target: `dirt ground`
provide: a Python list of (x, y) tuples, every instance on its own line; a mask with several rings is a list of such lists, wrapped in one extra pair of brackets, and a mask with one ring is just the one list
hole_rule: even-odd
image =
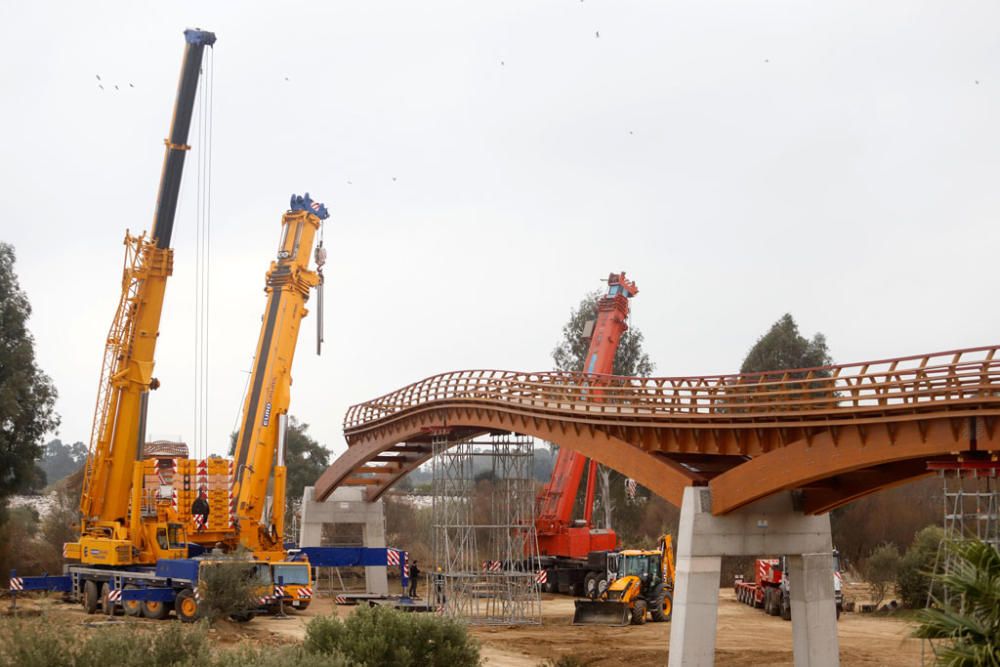
[[(572, 599), (564, 596), (543, 595), (543, 625), (522, 627), (473, 627), (471, 633), (482, 643), (482, 654), (488, 667), (534, 667), (545, 660), (571, 654), (591, 666), (646, 665), (666, 664), (670, 623), (623, 627), (573, 626), (571, 622), (574, 606)], [(737, 602), (730, 588), (720, 591), (716, 648), (716, 664), (721, 666), (792, 665), (791, 624)], [(920, 664), (920, 641), (908, 637), (911, 627), (906, 621), (891, 617), (844, 613), (838, 623), (841, 665), (911, 666)], [(277, 644), (303, 639), (307, 622), (314, 616), (333, 613), (343, 616), (350, 613), (354, 607), (335, 606), (330, 598), (319, 598), (304, 612), (290, 612), (288, 619), (261, 617), (247, 624), (220, 623), (210, 631), (220, 644), (233, 645), (248, 641), (264, 644)], [(109, 622), (98, 616), (86, 616), (79, 606), (59, 603), (54, 600), (25, 601), (21, 605), (28, 614), (42, 606), (48, 613), (65, 615), (94, 624)]]

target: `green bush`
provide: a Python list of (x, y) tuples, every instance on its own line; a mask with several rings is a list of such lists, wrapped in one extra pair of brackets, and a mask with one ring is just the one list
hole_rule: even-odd
[(199, 615), (211, 622), (221, 618), (236, 617), (248, 617), (258, 605), (260, 583), (256, 580), (254, 567), (241, 558), (235, 558), (204, 563), (200, 572), (199, 592), (201, 597), (199, 605)]
[(935, 607), (919, 611), (920, 625), (913, 635), (934, 641), (935, 663), (952, 667), (993, 667), (1000, 664), (1000, 552), (990, 544), (977, 540), (966, 540), (948, 544), (949, 566), (950, 572), (945, 575), (935, 575), (935, 580), (948, 590), (948, 599), (934, 598)]
[(383, 607), (360, 607), (344, 621), (334, 617), (319, 617), (310, 622), (306, 630), (305, 648), (307, 652), (317, 654), (340, 654), (367, 667), (474, 667), (480, 665), (479, 646), (468, 634), (465, 626), (456, 621), (425, 614), (406, 613)]
[(82, 631), (76, 624), (60, 623), (44, 617), (21, 620), (8, 620), (0, 623), (0, 666), (7, 667), (178, 667), (205, 663), (204, 657), (211, 651), (204, 629), (199, 626), (183, 626), (177, 622), (153, 625), (133, 623), (103, 627), (91, 632)]
[(869, 585), (872, 598), (875, 605), (881, 605), (887, 594), (894, 591), (899, 569), (900, 557), (898, 548), (894, 544), (883, 543), (874, 549), (865, 561), (864, 570), (864, 576)]
[(302, 646), (256, 649), (250, 648), (219, 652), (210, 663), (200, 662), (191, 663), (191, 667), (363, 667), (345, 658), (339, 653), (320, 654), (307, 652)]
[(920, 609), (926, 606), (933, 572), (944, 533), (942, 527), (931, 525), (919, 531), (900, 562), (898, 577), (898, 587), (903, 604), (908, 608)]

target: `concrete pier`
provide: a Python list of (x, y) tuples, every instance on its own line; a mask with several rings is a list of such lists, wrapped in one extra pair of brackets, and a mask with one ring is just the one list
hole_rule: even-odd
[(703, 487), (687, 487), (684, 492), (677, 543), (677, 571), (668, 663), (670, 667), (706, 667), (714, 664), (717, 611), (722, 556), (778, 557), (789, 556), (789, 585), (791, 601), (794, 662), (797, 667), (828, 667), (839, 665), (839, 654), (833, 584), (832, 542), (828, 515), (806, 515), (798, 510), (795, 496), (790, 492), (775, 494), (724, 516), (711, 515), (711, 491)]
[[(314, 487), (306, 487), (303, 496), (299, 546), (348, 546), (344, 545), (325, 544), (323, 538), (324, 526), (351, 524), (361, 526), (362, 544), (349, 546), (361, 546), (377, 548), (386, 546), (384, 508), (381, 500), (371, 503), (364, 501), (361, 487), (342, 487), (335, 490), (325, 502), (315, 501)], [(380, 595), (388, 595), (387, 567), (383, 566), (365, 567), (366, 589), (369, 593)]]

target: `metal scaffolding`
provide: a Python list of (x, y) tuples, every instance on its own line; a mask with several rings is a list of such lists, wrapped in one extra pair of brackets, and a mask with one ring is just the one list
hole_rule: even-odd
[(540, 590), (536, 579), (538, 571), (538, 545), (534, 527), (533, 438), (516, 434), (493, 434), (486, 440), (455, 440), (446, 434), (433, 438), (433, 497), (432, 516), (435, 570), (431, 575), (431, 602), (440, 606), (444, 614), (475, 624), (494, 625), (541, 624)]
[[(935, 580), (955, 571), (955, 563), (947, 548), (948, 544), (969, 539), (977, 539), (987, 543), (1000, 551), (1000, 463), (989, 461), (958, 461), (932, 464), (928, 468), (938, 471), (943, 483), (943, 518), (944, 538), (939, 546), (934, 568)], [(961, 600), (954, 599), (946, 586), (931, 585), (928, 592), (927, 607), (935, 606), (939, 599), (947, 605), (961, 605)], [(922, 664), (935, 664), (938, 645), (932, 640), (925, 640), (922, 652)]]

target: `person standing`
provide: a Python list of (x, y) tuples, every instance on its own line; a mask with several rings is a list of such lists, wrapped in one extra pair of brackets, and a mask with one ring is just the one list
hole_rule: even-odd
[(408, 593), (409, 597), (417, 597), (417, 587), (420, 574), (420, 570), (418, 566), (418, 562), (414, 560), (410, 568), (410, 572), (409, 589)]

